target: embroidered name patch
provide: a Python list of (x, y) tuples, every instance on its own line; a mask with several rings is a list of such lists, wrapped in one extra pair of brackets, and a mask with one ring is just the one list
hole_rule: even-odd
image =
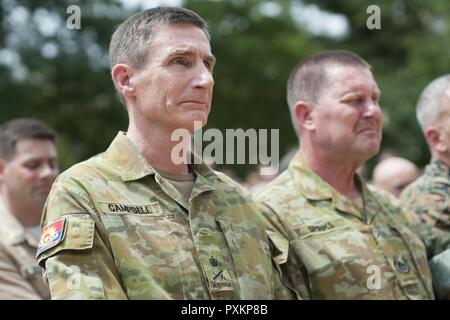
[(326, 222), (326, 223), (319, 225), (314, 225), (308, 226), (309, 231), (312, 232), (321, 232), (329, 230), (334, 228), (334, 225), (330, 222)]
[(146, 205), (131, 205), (116, 203), (112, 203), (102, 202), (102, 209), (104, 212), (121, 214), (128, 213), (142, 215), (148, 214), (153, 215), (160, 215), (164, 213), (158, 202), (154, 202)]
[(65, 219), (61, 219), (47, 226), (42, 230), (40, 239), (39, 244), (37, 250), (37, 256), (42, 252), (55, 246), (63, 240), (64, 234)]

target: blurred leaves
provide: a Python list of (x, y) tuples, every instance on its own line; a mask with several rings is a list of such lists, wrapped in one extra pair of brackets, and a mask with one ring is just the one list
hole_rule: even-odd
[[(429, 154), (415, 118), (415, 103), (424, 86), (439, 75), (449, 73), (450, 67), (450, 26), (450, 2), (438, 0), (397, 0), (385, 1), (363, 0), (357, 2), (348, 0), (331, 1), (327, 0), (279, 1), (247, 0), (211, 1), (185, 0), (184, 5), (200, 14), (210, 25), (213, 51), (218, 61), (214, 76), (216, 81), (212, 110), (207, 128), (257, 128), (280, 129), (280, 155), (296, 144), (285, 100), (285, 84), (291, 70), (298, 61), (323, 49), (345, 49), (354, 51), (366, 59), (371, 65), (382, 92), (381, 101), (386, 118), (384, 132), (383, 148), (408, 158), (423, 166), (428, 160)], [(1, 0), (0, 11), (0, 122), (19, 116), (33, 116), (46, 121), (61, 133), (60, 148), (63, 169), (104, 150), (118, 130), (126, 130), (128, 118), (125, 111), (116, 98), (110, 77), (107, 53), (110, 39), (115, 26), (138, 9), (125, 7), (119, 0), (95, 1), (91, 0), (65, 1)], [(345, 35), (332, 37), (310, 30), (299, 12), (316, 12), (320, 10), (330, 13), (314, 19), (317, 25), (331, 25), (330, 14), (339, 14), (347, 25)], [(81, 8), (81, 30), (70, 30), (65, 27), (67, 6), (76, 4)], [(370, 30), (366, 28), (367, 7), (374, 4), (381, 7), (381, 30)], [(242, 176), (249, 170), (249, 166), (231, 165)]]

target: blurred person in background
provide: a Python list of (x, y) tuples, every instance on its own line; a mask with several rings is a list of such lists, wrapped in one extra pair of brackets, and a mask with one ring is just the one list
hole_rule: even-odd
[(373, 171), (372, 180), (373, 185), (378, 188), (386, 191), (397, 197), (398, 197), (407, 186), (416, 180), (419, 175), (419, 171), (416, 165), (409, 160), (399, 157), (387, 157), (379, 162), (375, 167)]
[(42, 269), (38, 266), (35, 258), (40, 232), (40, 221), (43, 208), (52, 185), (58, 173), (58, 163), (55, 131), (41, 121), (27, 118), (22, 118), (9, 121), (0, 126), (0, 299), (46, 299), (50, 298), (48, 288), (42, 279)]
[(445, 75), (434, 80), (424, 89), (417, 103), (416, 112), (417, 118), (430, 150), (432, 157), (431, 161), (427, 166), (423, 175), (402, 192), (400, 199), (402, 207), (406, 210), (416, 214), (418, 219), (423, 222), (434, 226), (450, 233), (450, 75)]

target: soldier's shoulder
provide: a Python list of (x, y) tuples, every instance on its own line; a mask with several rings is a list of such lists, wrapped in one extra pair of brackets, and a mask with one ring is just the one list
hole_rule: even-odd
[(384, 204), (399, 207), (399, 199), (387, 191), (381, 189), (370, 183), (366, 185), (368, 189), (375, 198)]
[(399, 198), (400, 204), (403, 207), (409, 207), (413, 206), (416, 207), (420, 204), (434, 203), (437, 199), (444, 198), (449, 194), (449, 184), (448, 180), (446, 181), (444, 177), (436, 176), (427, 176), (423, 175), (404, 189)]
[(76, 181), (89, 180), (95, 178), (100, 178), (111, 172), (111, 165), (108, 164), (107, 157), (107, 151), (105, 151), (79, 163), (75, 164), (63, 172), (58, 176), (58, 182), (63, 182), (71, 180), (78, 180)]
[(243, 186), (238, 182), (225, 174), (219, 171), (213, 170), (214, 173), (220, 181), (220, 182), (224, 184), (224, 186), (242, 194), (247, 195), (249, 194), (249, 191)]
[(390, 193), (375, 186), (371, 184), (368, 184), (367, 187), (372, 195), (377, 201), (383, 209), (383, 214), (390, 220), (397, 220), (401, 222), (408, 221), (409, 219), (401, 206), (399, 199)]
[(291, 196), (299, 197), (300, 195), (296, 193), (296, 188), (293, 180), (288, 170), (286, 170), (273, 180), (271, 181), (256, 192), (254, 196), (258, 202), (275, 201), (283, 201), (287, 198)]
[(426, 193), (434, 192), (448, 189), (450, 182), (449, 178), (436, 173), (433, 171), (429, 171), (431, 172), (426, 171), (426, 172), (413, 182), (405, 188), (402, 193), (401, 198), (415, 198), (420, 195)]
[(406, 206), (415, 202), (418, 201), (423, 193), (423, 183), (420, 181), (416, 180), (405, 188), (401, 193), (399, 197), (399, 202), (401, 206)]

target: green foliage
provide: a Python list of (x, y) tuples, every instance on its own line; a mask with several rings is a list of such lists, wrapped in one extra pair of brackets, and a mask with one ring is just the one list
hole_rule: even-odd
[[(421, 165), (428, 161), (429, 153), (415, 118), (415, 103), (423, 87), (437, 76), (450, 72), (449, 14), (450, 2), (438, 0), (349, 1), (303, 0), (305, 5), (317, 5), (320, 9), (345, 16), (349, 29), (345, 36), (337, 38), (314, 35), (295, 19), (290, 8), (299, 1), (271, 1), (276, 10), (268, 12), (262, 9), (268, 1), (258, 0), (208, 1), (186, 0), (183, 5), (196, 11), (210, 23), (212, 38), (212, 49), (218, 60), (214, 75), (216, 82), (212, 110), (207, 128), (257, 128), (280, 129), (280, 155), (297, 143), (291, 124), (285, 100), (285, 84), (291, 70), (299, 60), (323, 49), (346, 49), (355, 51), (372, 64), (375, 76), (382, 91), (382, 105), (386, 117), (384, 132), (383, 150), (392, 151)], [(4, 0), (0, 6), (0, 36), (1, 52), (16, 52), (25, 71), (13, 64), (0, 63), (0, 87), (1, 103), (0, 122), (19, 116), (32, 116), (45, 120), (60, 132), (62, 167), (64, 168), (104, 150), (118, 130), (126, 130), (128, 118), (125, 111), (116, 98), (110, 78), (107, 51), (113, 28), (139, 8), (127, 9), (118, 0), (96, 1), (90, 0), (68, 1), (30, 1)], [(66, 9), (71, 4), (79, 5), (82, 11), (81, 30), (69, 30), (65, 27)], [(367, 7), (375, 3), (381, 7), (381, 30), (370, 30), (366, 27)], [(52, 15), (60, 24), (54, 33), (45, 24), (43, 13)], [(241, 177), (249, 170), (251, 166), (232, 165)], [(25, 23), (19, 23), (10, 16), (14, 13), (26, 13)]]
[[(332, 41), (331, 45), (335, 47), (352, 50), (364, 57), (373, 67), (375, 76), (382, 92), (381, 101), (385, 116), (384, 135), (383, 139), (382, 152), (392, 152), (412, 160), (421, 167), (429, 161), (429, 151), (418, 124), (415, 115), (415, 108), (416, 102), (421, 92), (427, 84), (437, 77), (450, 72), (450, 58), (448, 54), (450, 47), (449, 39), (450, 33), (450, 2), (437, 0), (426, 1), (422, 0), (401, 0), (381, 1), (365, 0), (356, 2), (348, 0), (332, 1), (321, 0), (317, 1), (304, 0), (305, 3), (316, 3), (324, 10), (344, 14), (348, 19), (350, 32), (347, 37), (337, 42)], [(370, 30), (366, 28), (366, 20), (369, 15), (366, 11), (367, 7), (373, 4), (379, 5), (381, 9), (381, 30)], [(369, 172), (377, 159), (377, 157), (369, 162)], [(329, 39), (325, 39), (322, 43), (326, 48), (330, 45)]]

